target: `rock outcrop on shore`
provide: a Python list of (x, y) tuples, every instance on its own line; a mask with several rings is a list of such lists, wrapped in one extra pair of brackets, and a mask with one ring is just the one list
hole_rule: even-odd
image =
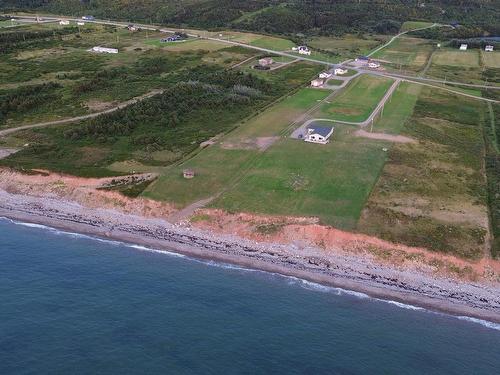
[(195, 257), (208, 258), (272, 272), (276, 272), (326, 284), (363, 292), (375, 297), (391, 299), (438, 310), (500, 322), (500, 286), (498, 282), (482, 280), (475, 282), (442, 277), (376, 263), (369, 259), (358, 256), (324, 251), (319, 247), (310, 246), (298, 249), (286, 244), (258, 242), (232, 235), (220, 234), (188, 226), (172, 224), (164, 220), (133, 215), (110, 209), (89, 208), (74, 202), (52, 197), (15, 194), (0, 189), (0, 216), (17, 220), (42, 224), (65, 230), (118, 240), (181, 253)]

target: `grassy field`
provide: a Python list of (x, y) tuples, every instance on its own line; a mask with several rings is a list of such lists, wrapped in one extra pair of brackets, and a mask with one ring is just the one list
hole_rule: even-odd
[(376, 107), (392, 83), (391, 79), (381, 77), (365, 75), (361, 75), (352, 82), (337, 96), (333, 99), (331, 103), (326, 103), (315, 113), (315, 117), (320, 118), (327, 118), (335, 120), (345, 121), (360, 122), (366, 120), (371, 113)]
[(358, 220), (359, 215), (384, 163), (386, 155), (381, 149), (388, 143), (360, 138), (352, 136), (353, 126), (337, 126), (332, 142), (326, 146), (310, 144), (292, 139), (285, 139), (273, 146), (259, 158), (252, 169), (244, 175), (235, 187), (215, 201), (213, 205), (235, 213), (239, 211), (286, 215), (319, 217), (323, 223), (341, 228), (352, 229)]
[(462, 68), (467, 67), (473, 67), (471, 68), (479, 67), (479, 54), (478, 50), (459, 51), (458, 49), (453, 50), (447, 49), (443, 49), (436, 52), (433, 57), (432, 64), (439, 65), (443, 65)]
[(433, 24), (429, 22), (415, 21), (407, 21), (405, 22), (404, 22), (401, 28), (401, 31), (408, 31), (422, 28), (431, 26)]
[(228, 44), (221, 42), (214, 41), (210, 40), (192, 38), (184, 41), (164, 43), (160, 41), (161, 40), (156, 38), (154, 39), (151, 38), (145, 42), (145, 44), (161, 48), (170, 51), (175, 51), (179, 52), (184, 51), (203, 50), (204, 51), (214, 51), (222, 49), (228, 47)]
[(253, 46), (279, 51), (292, 50), (290, 49), (296, 45), (291, 41), (286, 39), (268, 36), (261, 36), (261, 37), (250, 42), (249, 44)]
[(379, 236), (390, 241), (399, 242), (414, 246), (420, 246), (469, 258), (479, 258), (483, 256), (488, 246), (488, 213), (486, 199), (486, 184), (483, 167), (483, 156), (484, 147), (482, 129), (485, 113), (485, 103), (422, 87), (413, 115), (404, 125), (402, 134), (416, 139), (419, 143), (401, 144), (394, 145), (389, 154), (389, 159), (363, 213), (357, 230)]
[(371, 57), (387, 61), (391, 64), (393, 68), (401, 68), (406, 70), (419, 71), (425, 66), (434, 48), (430, 42), (420, 38), (400, 37), (395, 40), (388, 46), (379, 51)]
[(376, 120), (372, 130), (376, 132), (391, 134), (400, 134), (410, 116), (411, 117), (421, 89), (420, 85), (413, 84), (406, 82), (402, 82), (398, 87), (384, 107), (383, 115)]
[(494, 52), (487, 52), (481, 51), (481, 58), (484, 65), (489, 68), (495, 68), (500, 69), (500, 52), (496, 51)]
[(313, 37), (308, 43), (309, 46), (313, 48), (329, 51), (335, 53), (344, 58), (352, 58), (358, 55), (364, 55), (384, 42), (388, 38), (385, 36), (366, 36), (360, 37), (356, 35), (348, 34), (341, 38), (318, 36), (320, 37)]
[[(276, 139), (262, 139), (268, 137), (275, 137), (292, 122), (309, 108), (328, 95), (327, 91), (306, 88), (280, 102), (243, 124), (213, 145), (203, 150), (191, 159), (180, 165), (166, 169), (160, 178), (146, 190), (145, 195), (156, 199), (172, 201), (181, 206), (185, 206), (198, 200), (213, 196), (220, 192), (240, 173), (252, 164), (253, 160), (258, 157), (261, 152), (260, 144), (273, 141)], [(185, 167), (195, 170), (197, 177), (193, 180), (186, 180), (182, 178), (182, 171)]]

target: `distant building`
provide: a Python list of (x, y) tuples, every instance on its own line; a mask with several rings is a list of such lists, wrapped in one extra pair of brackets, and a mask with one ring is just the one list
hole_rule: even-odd
[(328, 143), (330, 138), (334, 131), (334, 127), (312, 125), (312, 126), (308, 127), (307, 132), (304, 138), (304, 141), (313, 143), (326, 144)]
[(337, 68), (334, 70), (334, 74), (337, 75), (343, 75), (347, 73), (348, 71), (347, 69)]
[(184, 171), (183, 169), (183, 177), (186, 179), (191, 179), (195, 177), (195, 172), (193, 170), (189, 169), (185, 169)]
[(363, 56), (359, 56), (359, 57), (355, 59), (355, 61), (366, 62), (368, 62), (370, 60), (369, 57)]
[(260, 66), (269, 66), (273, 64), (274, 62), (272, 58), (271, 57), (268, 57), (264, 58), (258, 60)]
[(67, 20), (60, 20), (59, 23), (61, 25), (69, 25), (69, 21)]
[(368, 67), (371, 68), (375, 69), (380, 67), (380, 63), (374, 61), (370, 61), (368, 64)]
[(485, 52), (493, 52), (494, 50), (494, 46), (492, 45), (488, 45), (486, 46), (485, 47)]
[(161, 41), (162, 42), (173, 42), (180, 41), (188, 38), (186, 34), (177, 34), (177, 33), (175, 34), (170, 36), (166, 38), (162, 38)]
[(138, 28), (136, 26), (132, 25), (128, 25), (127, 28), (128, 30), (134, 32), (138, 30)]
[(468, 47), (468, 45), (466, 44), (461, 44), (459, 48), (459, 50), (464, 51), (466, 51)]
[(92, 16), (88, 15), (84, 16), (82, 16), (82, 17), (83, 20), (92, 21), (96, 19)]
[(319, 74), (319, 78), (327, 79), (328, 78), (332, 77), (332, 73), (329, 71), (325, 71), (327, 72), (323, 72)]
[(317, 78), (319, 79), (315, 79), (311, 81), (311, 86), (314, 87), (319, 87), (323, 86), (325, 81), (323, 80), (325, 79), (321, 79)]
[(84, 22), (78, 21), (77, 24), (79, 26), (83, 26), (86, 24)]
[(297, 46), (299, 47), (294, 47), (293, 46), (292, 51), (298, 51), (299, 54), (307, 55), (311, 55), (311, 52), (307, 46)]
[(97, 46), (94, 46), (90, 51), (97, 53), (107, 53), (116, 54), (118, 53), (118, 49), (113, 48), (109, 48)]

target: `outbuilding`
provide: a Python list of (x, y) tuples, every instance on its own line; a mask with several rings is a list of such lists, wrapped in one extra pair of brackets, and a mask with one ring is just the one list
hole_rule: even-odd
[(118, 53), (118, 49), (113, 48), (109, 48), (97, 46), (96, 46), (91, 49), (92, 52), (101, 53), (107, 53), (116, 54)]
[(61, 25), (69, 25), (69, 21), (67, 20), (60, 20), (59, 23)]
[(272, 58), (270, 57), (264, 57), (266, 58), (262, 58), (258, 61), (260, 66), (269, 66), (273, 64), (274, 62)]
[(332, 73), (330, 71), (327, 71), (323, 72), (319, 74), (319, 78), (326, 79), (332, 77)]
[(343, 75), (347, 73), (348, 71), (347, 69), (337, 68), (334, 70), (334, 74), (337, 75)]
[(312, 80), (311, 82), (311, 86), (314, 87), (319, 87), (323, 86), (325, 81), (324, 80), (324, 79), (317, 78), (317, 79)]
[(195, 172), (191, 169), (184, 169), (183, 172), (183, 177), (186, 179), (191, 179), (195, 177)]
[(459, 48), (459, 50), (464, 51), (466, 51), (468, 47), (468, 45), (466, 44), (461, 44)]
[(485, 52), (493, 52), (494, 50), (494, 46), (492, 45), (488, 45), (486, 46), (485, 47)]
[(307, 132), (304, 138), (304, 141), (314, 143), (323, 144), (327, 144), (334, 131), (334, 127), (324, 126), (318, 126), (314, 124), (307, 128)]

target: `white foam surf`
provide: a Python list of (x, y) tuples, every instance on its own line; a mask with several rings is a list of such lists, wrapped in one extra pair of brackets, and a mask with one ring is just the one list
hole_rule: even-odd
[(471, 317), (463, 316), (457, 316), (458, 319), (474, 323), (479, 324), (490, 329), (492, 329), (500, 331), (500, 324), (484, 320)]

